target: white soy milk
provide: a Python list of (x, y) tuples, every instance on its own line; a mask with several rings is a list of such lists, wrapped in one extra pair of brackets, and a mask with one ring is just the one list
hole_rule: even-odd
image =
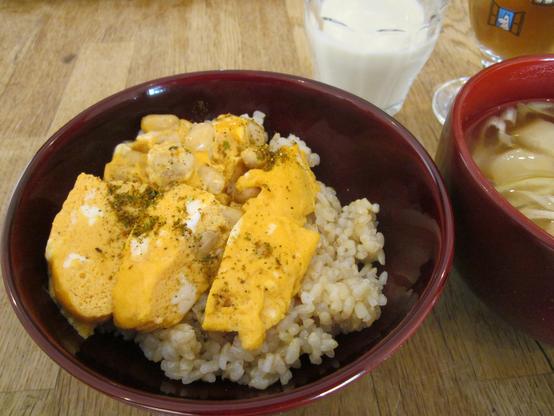
[(322, 0), (318, 20), (311, 5), (306, 3), (306, 29), (312, 47), (315, 75), (317, 79), (351, 92), (373, 103), (391, 114), (396, 113), (400, 108), (414, 79), (429, 57), (436, 41), (438, 30), (423, 27), (429, 22), (424, 9), (418, 0)]

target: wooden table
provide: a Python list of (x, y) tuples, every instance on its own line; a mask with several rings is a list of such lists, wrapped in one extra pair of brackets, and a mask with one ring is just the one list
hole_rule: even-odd
[[(213, 69), (260, 69), (311, 76), (311, 64), (303, 27), (303, 4), (302, 0), (170, 1), (15, 1), (0, 1), (0, 197), (5, 210), (10, 193), (22, 170), (39, 146), (57, 129), (74, 115), (96, 101), (123, 88), (154, 78), (183, 72)], [(454, 271), (440, 301), (418, 332), (392, 357), (369, 375), (342, 390), (307, 407), (292, 411), (290, 415), (457, 415), (545, 415), (554, 413), (554, 348), (541, 344), (511, 328), (485, 308), (467, 289)], [(63, 371), (35, 346), (16, 318), (4, 292), (0, 291), (0, 324), (4, 334), (0, 338), (0, 415), (143, 415), (148, 413), (115, 401), (89, 388)], [(469, 26), (465, 1), (453, 0), (449, 8), (442, 35), (431, 58), (415, 82), (398, 118), (424, 145), (432, 155), (436, 152), (441, 127), (432, 114), (431, 97), (436, 86), (451, 78), (475, 73), (479, 68), (479, 58)]]

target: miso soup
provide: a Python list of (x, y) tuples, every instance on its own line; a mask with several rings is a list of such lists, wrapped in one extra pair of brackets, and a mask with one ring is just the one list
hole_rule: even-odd
[(554, 101), (542, 101), (519, 103), (503, 108), (495, 115), (486, 118), (470, 130), (470, 143), (473, 157), (485, 176), (490, 180), (495, 187), (510, 203), (547, 232), (554, 235)]

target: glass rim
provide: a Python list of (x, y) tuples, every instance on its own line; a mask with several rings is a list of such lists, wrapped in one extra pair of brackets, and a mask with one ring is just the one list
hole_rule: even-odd
[(305, 7), (304, 20), (306, 24), (308, 17), (314, 18), (316, 24), (314, 25), (319, 32), (325, 32), (321, 26), (322, 23), (331, 23), (352, 33), (363, 35), (374, 35), (385, 36), (389, 35), (400, 36), (410, 36), (428, 30), (441, 27), (444, 16), (449, 0), (437, 0), (437, 4), (433, 13), (431, 13), (422, 26), (413, 31), (407, 31), (395, 28), (384, 28), (376, 30), (366, 30), (362, 31), (356, 30), (337, 20), (326, 16), (322, 17), (317, 13), (315, 8), (325, 0), (304, 0)]

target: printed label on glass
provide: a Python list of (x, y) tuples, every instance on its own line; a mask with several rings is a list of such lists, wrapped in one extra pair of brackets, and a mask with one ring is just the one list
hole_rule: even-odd
[(514, 11), (503, 7), (499, 5), (493, 0), (491, 3), (488, 20), (488, 24), (518, 36), (521, 32), (525, 16), (525, 11)]

